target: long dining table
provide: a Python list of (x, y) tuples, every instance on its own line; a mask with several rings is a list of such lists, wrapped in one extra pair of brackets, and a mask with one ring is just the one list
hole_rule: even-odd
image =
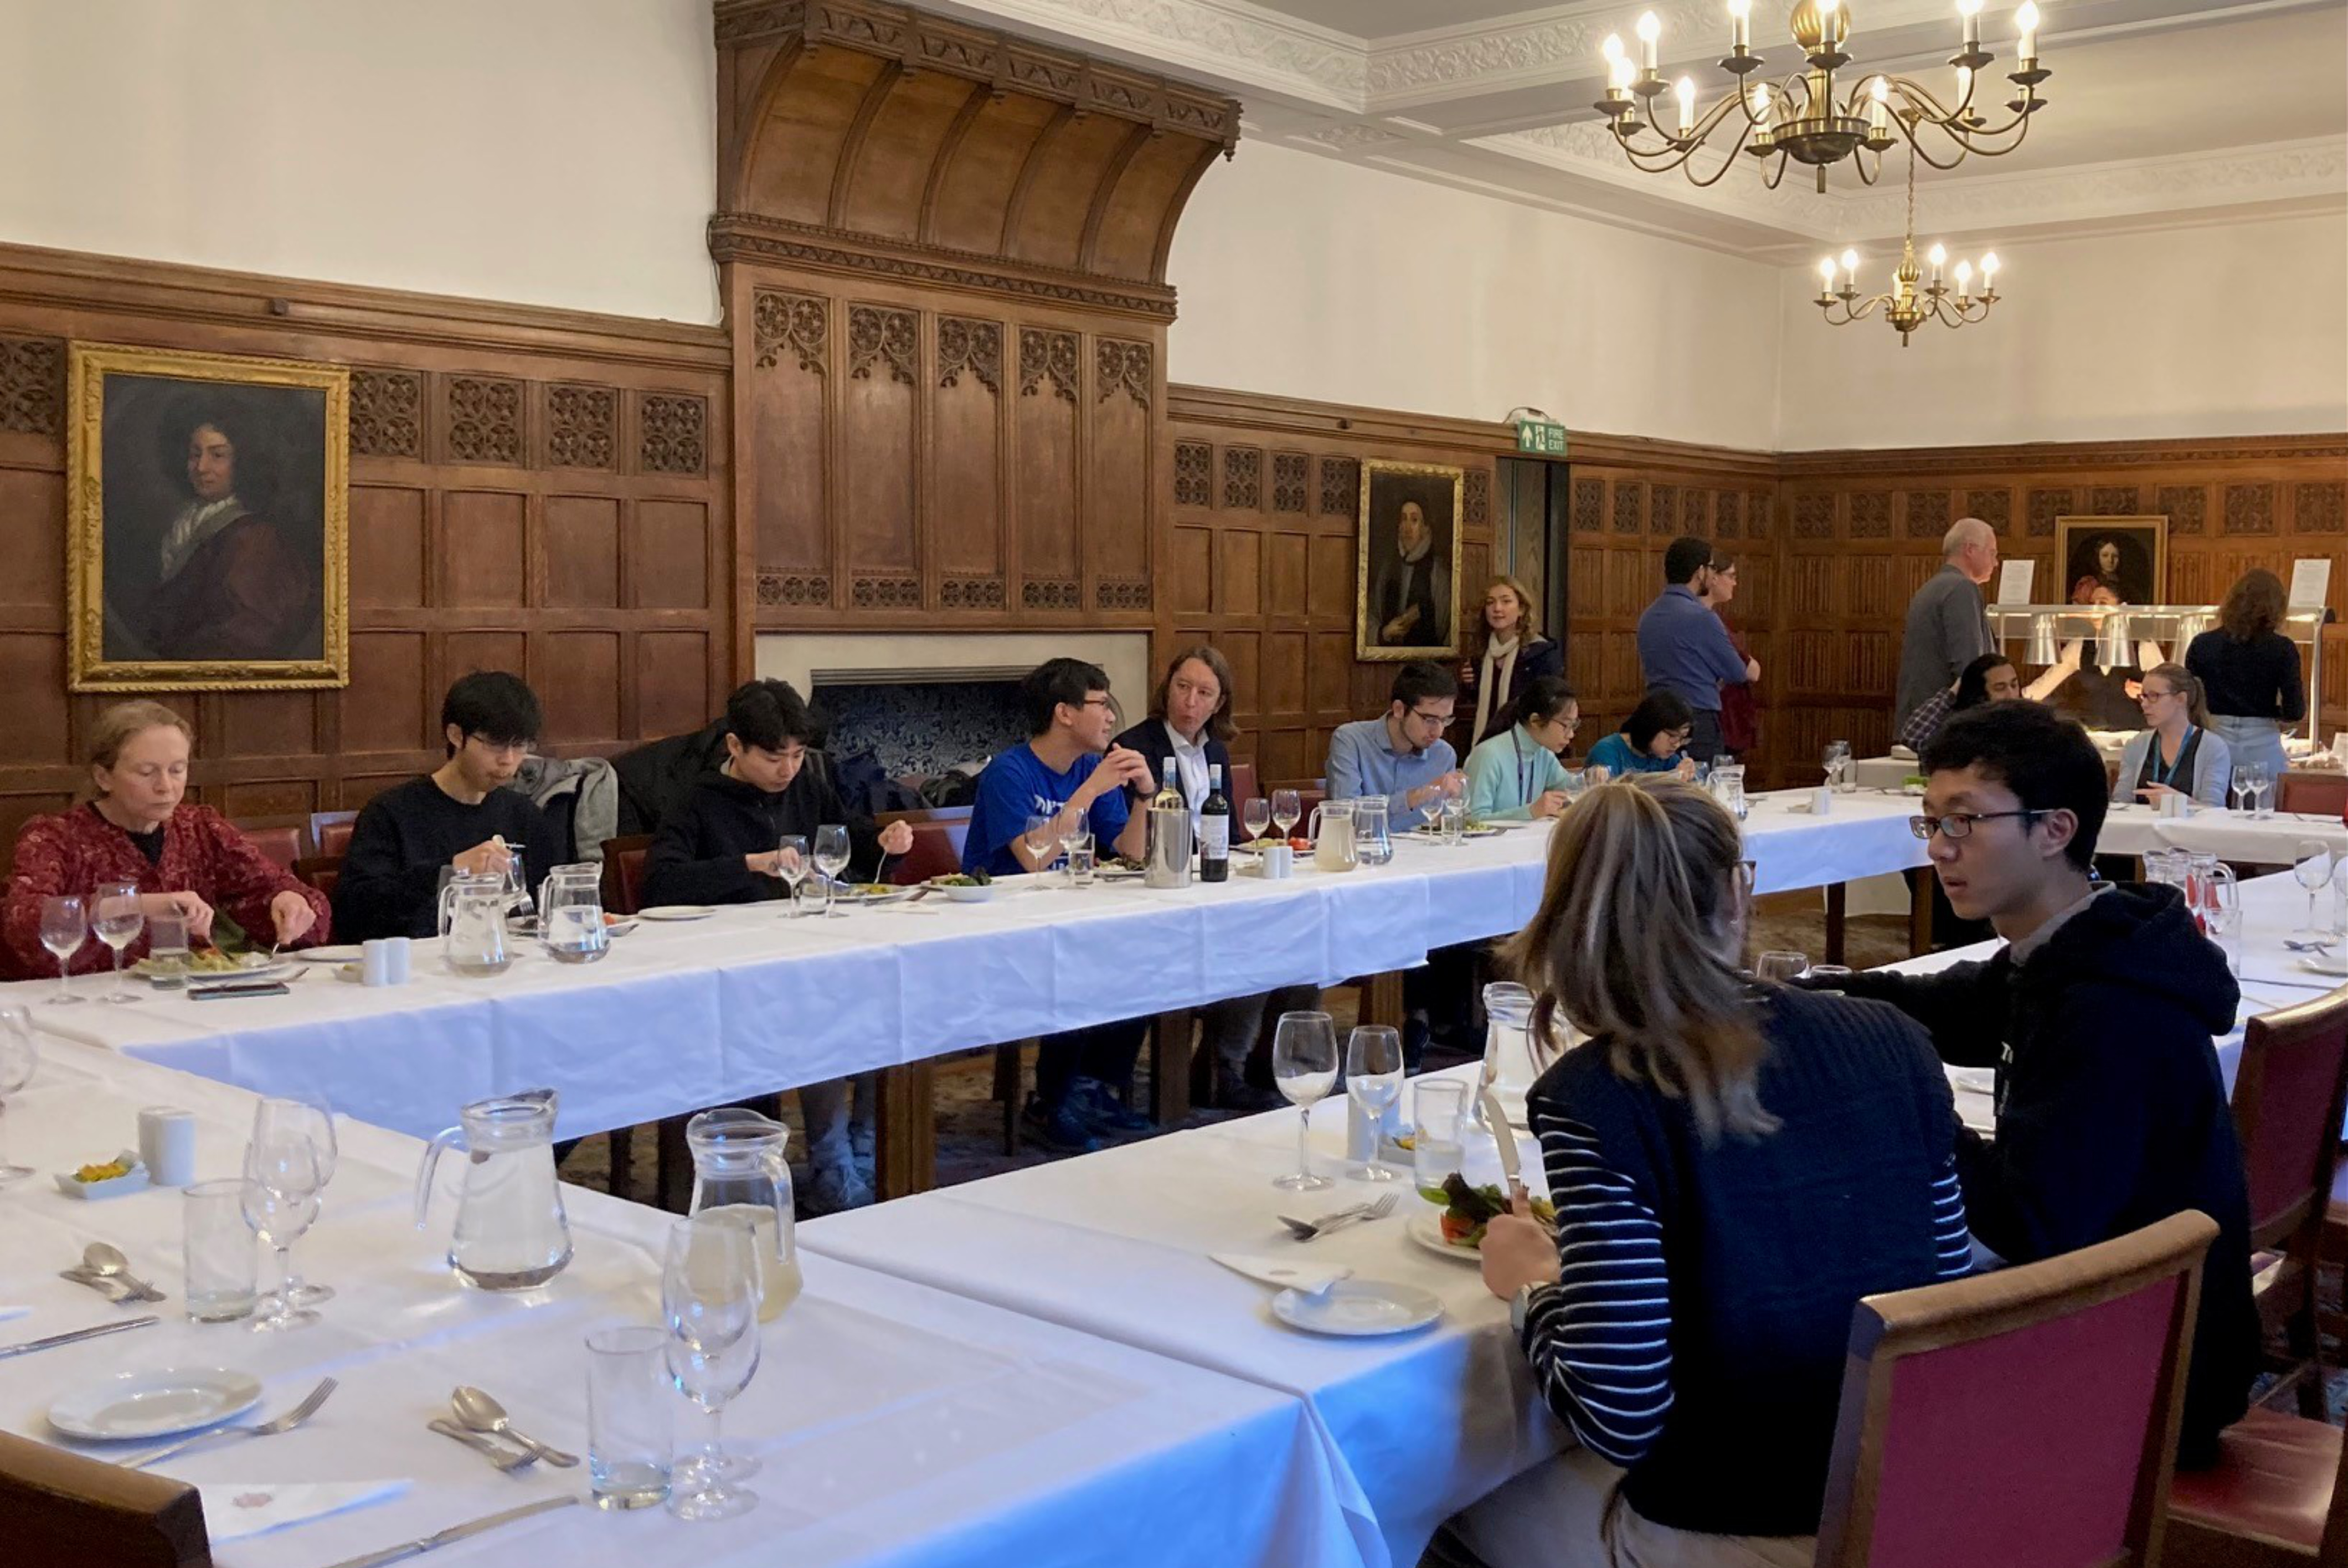
[[(1389, 865), (1322, 873), (1300, 854), (1294, 876), (1272, 881), (1243, 868), (1221, 884), (1155, 890), (1132, 878), (1070, 887), (1059, 875), (1003, 878), (986, 903), (925, 899), (845, 908), (839, 917), (793, 916), (779, 903), (723, 908), (687, 922), (644, 921), (592, 966), (557, 965), (526, 940), (503, 975), (472, 979), (445, 972), (433, 941), (417, 943), (408, 984), (367, 989), (332, 966), (307, 966), (286, 996), (204, 999), (141, 987), (129, 1003), (54, 1006), (51, 982), (0, 985), (0, 1000), (31, 1006), (45, 1030), (262, 1092), (320, 1092), (366, 1122), (424, 1137), (448, 1124), (461, 1103), (536, 1084), (558, 1088), (563, 1137), (638, 1125), (716, 1104), (875, 1070), (919, 1068), (954, 1051), (1128, 1018), (1147, 1017), (1296, 983), (1329, 984), (1421, 965), (1432, 949), (1514, 931), (1539, 904), (1550, 825), (1531, 823), (1457, 845), (1398, 833)], [(1840, 796), (1819, 816), (1807, 791), (1753, 796), (1745, 835), (1762, 893), (1816, 888), (1924, 864), (1904, 797)], [(901, 1115), (928, 1116), (926, 1079), (892, 1103)], [(85, 976), (73, 989), (93, 999), (111, 982)]]

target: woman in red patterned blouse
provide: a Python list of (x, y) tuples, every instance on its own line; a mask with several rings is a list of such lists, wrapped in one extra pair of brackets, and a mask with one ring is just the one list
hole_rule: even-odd
[[(329, 917), (328, 899), (276, 866), (216, 810), (184, 801), (192, 734), (184, 718), (160, 703), (139, 701), (118, 704), (99, 715), (90, 761), (94, 798), (66, 812), (28, 821), (19, 833), (5, 903), (0, 907), (0, 978), (30, 979), (56, 972), (38, 938), (42, 901), (52, 895), (87, 895), (99, 883), (119, 880), (137, 883), (143, 914), (184, 914), (192, 941), (210, 939), (216, 908), (226, 913), (254, 942), (301, 945), (326, 938)], [(75, 954), (69, 967), (77, 973), (105, 968), (111, 962), (107, 948), (92, 939)], [(145, 953), (144, 935), (124, 956), (128, 962)]]

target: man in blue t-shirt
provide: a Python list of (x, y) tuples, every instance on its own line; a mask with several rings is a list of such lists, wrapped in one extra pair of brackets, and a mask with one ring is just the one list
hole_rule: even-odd
[[(1142, 857), (1147, 819), (1132, 811), (1128, 790), (1147, 799), (1156, 789), (1149, 765), (1138, 752), (1110, 743), (1120, 724), (1104, 671), (1081, 660), (1049, 660), (1023, 679), (1020, 689), (1030, 739), (994, 757), (981, 775), (963, 854), (963, 869), (1005, 876), (1042, 870), (1059, 856), (1056, 841), (1038, 856), (1024, 842), (1030, 816), (1047, 815), (1065, 827), (1079, 816), (1090, 826), (1099, 854)], [(1099, 1135), (1147, 1132), (1153, 1123), (1121, 1102), (1113, 1085), (1128, 1088), (1148, 1022), (1136, 1019), (1055, 1034), (1039, 1042), (1035, 1089), (1021, 1115), (1022, 1129), (1032, 1140), (1057, 1153), (1086, 1152), (1097, 1147)]]

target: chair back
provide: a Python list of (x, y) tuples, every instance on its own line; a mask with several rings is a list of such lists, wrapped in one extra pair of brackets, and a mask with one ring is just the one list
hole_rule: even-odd
[(2307, 1244), (2303, 1261), (2311, 1263), (2329, 1202), (2348, 1091), (2348, 986), (2297, 1006), (2249, 1020), (2231, 1102), (2248, 1178), (2253, 1248), (2267, 1250), (2298, 1235)]
[(282, 869), (290, 871), (303, 856), (306, 829), (299, 819), (271, 822), (237, 822), (232, 825), (267, 858)]
[(2287, 771), (2277, 789), (2276, 811), (2290, 813), (2302, 813), (2338, 817), (2348, 815), (2348, 774), (2330, 772), (2307, 772)]
[(1815, 1563), (1827, 1568), (2140, 1568), (2158, 1563), (2203, 1257), (2217, 1225), (2190, 1210), (2112, 1241), (2037, 1263), (1944, 1284), (1862, 1298), (1855, 1312)]
[(0, 1556), (12, 1564), (103, 1563), (106, 1568), (209, 1568), (212, 1561), (199, 1492), (191, 1485), (63, 1450), (26, 1438), (0, 1432), (0, 1518), (7, 1521), (8, 1545)]
[(933, 877), (958, 873), (970, 826), (966, 811), (957, 817), (912, 822), (913, 841), (911, 848), (891, 868), (890, 881), (899, 886), (912, 886)]
[(315, 888), (332, 901), (339, 878), (345, 857), (338, 854), (304, 858), (294, 863), (293, 871), (298, 879)]
[(339, 857), (346, 853), (356, 813), (352, 811), (312, 813), (309, 820), (311, 842), (314, 856)]
[(603, 872), (602, 891), (605, 910), (616, 915), (634, 916), (641, 908), (641, 892), (647, 854), (654, 837), (651, 835), (633, 835), (603, 840), (602, 845)]
[(1258, 769), (1254, 762), (1233, 759), (1229, 782), (1229, 797), (1236, 814), (1248, 799), (1260, 797)]

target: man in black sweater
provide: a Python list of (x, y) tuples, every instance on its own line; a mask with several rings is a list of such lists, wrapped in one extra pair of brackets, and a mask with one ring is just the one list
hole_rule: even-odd
[(1996, 1069), (1995, 1141), (1965, 1132), (1957, 1155), (1965, 1204), (1976, 1239), (2011, 1263), (2032, 1262), (2114, 1237), (2189, 1208), (2208, 1214), (2220, 1227), (2205, 1266), (2179, 1448), (2180, 1464), (2211, 1463), (2219, 1430), (2242, 1416), (2260, 1355), (2260, 1327), (2251, 1297), (2246, 1175), (2211, 1037), (2232, 1030), (2240, 992), (2219, 950), (2202, 935), (2173, 886), (2095, 886), (2087, 873), (2106, 809), (2106, 770), (2083, 730), (2033, 702), (2008, 700), (1955, 716), (1923, 753), (1930, 781), (1919, 825), (1942, 886), (1960, 917), (1987, 919), (2010, 945), (1993, 958), (1924, 976), (1870, 972), (1835, 981), (1838, 989), (1894, 1003), (1926, 1027), (1946, 1062)]
[(439, 889), (448, 873), (504, 875), (518, 854), (531, 856), (541, 870), (560, 861), (564, 850), (551, 824), (528, 796), (508, 787), (541, 729), (541, 703), (524, 682), (504, 671), (475, 671), (450, 686), (440, 712), (448, 757), (438, 770), (378, 794), (357, 815), (334, 897), (334, 931), (351, 943), (396, 936), (427, 938), (437, 934)]
[[(724, 723), (725, 761), (701, 776), (682, 803), (664, 816), (645, 862), (642, 896), (645, 904), (738, 904), (779, 898), (789, 890), (779, 874), (781, 835), (798, 835), (811, 851), (819, 827), (835, 824), (848, 827), (851, 852), (845, 876), (851, 881), (872, 880), (882, 855), (901, 856), (912, 847), (912, 828), (901, 821), (879, 831), (869, 818), (847, 809), (825, 772), (807, 764), (819, 728), (800, 695), (786, 682), (765, 680), (747, 682), (730, 696)], [(870, 1204), (874, 1197), (853, 1159), (850, 1081), (839, 1080), (804, 1086), (798, 1091), (808, 1146), (808, 1207), (819, 1214)]]

